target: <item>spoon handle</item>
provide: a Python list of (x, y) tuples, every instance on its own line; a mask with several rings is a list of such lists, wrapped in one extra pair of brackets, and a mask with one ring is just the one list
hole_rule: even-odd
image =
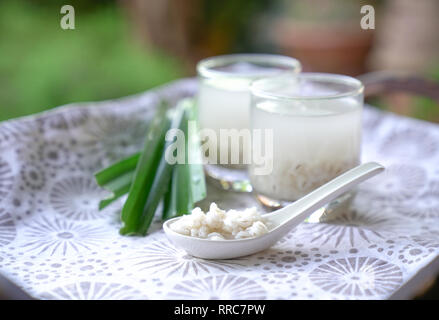
[(358, 166), (344, 173), (308, 194), (291, 204), (281, 209), (275, 211), (269, 214), (271, 220), (276, 221), (280, 227), (280, 225), (288, 224), (288, 228), (292, 228), (300, 223), (304, 220), (311, 214), (326, 204), (352, 188), (358, 184), (376, 175), (384, 170), (383, 166), (374, 162), (370, 162)]

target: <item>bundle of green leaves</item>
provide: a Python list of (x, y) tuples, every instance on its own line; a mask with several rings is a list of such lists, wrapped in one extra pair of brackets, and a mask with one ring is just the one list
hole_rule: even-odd
[[(166, 220), (177, 216), (190, 213), (196, 203), (206, 197), (205, 177), (200, 158), (201, 157), (198, 136), (189, 136), (188, 131), (188, 121), (195, 121), (195, 107), (192, 99), (184, 99), (174, 108), (169, 108), (165, 105), (160, 106), (150, 124), (146, 135), (144, 147), (142, 151), (120, 161), (96, 173), (95, 177), (98, 184), (112, 193), (100, 202), (99, 209), (102, 209), (123, 195), (129, 193), (122, 210), (121, 218), (124, 225), (119, 232), (124, 235), (146, 235), (159, 204), (163, 200), (162, 220)], [(185, 160), (181, 163), (171, 164), (166, 157), (166, 150), (176, 141), (177, 135), (172, 139), (165, 139), (167, 132), (172, 129), (179, 129), (183, 132), (185, 147)], [(196, 161), (188, 161), (189, 155)]]

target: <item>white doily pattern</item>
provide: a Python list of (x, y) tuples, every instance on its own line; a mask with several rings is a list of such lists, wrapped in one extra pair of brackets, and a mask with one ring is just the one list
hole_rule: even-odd
[[(363, 161), (374, 160), (382, 163), (388, 168), (386, 172), (360, 186), (350, 209), (329, 223), (301, 224), (270, 249), (248, 257), (233, 260), (211, 261), (194, 258), (168, 242), (157, 219), (153, 224), (151, 233), (146, 237), (121, 237), (118, 232), (122, 201), (118, 201), (101, 211), (97, 211), (97, 203), (103, 194), (91, 177), (94, 171), (133, 152), (140, 147), (150, 118), (160, 98), (172, 101), (194, 94), (197, 86), (193, 78), (176, 82), (140, 95), (117, 100), (62, 107), (45, 113), (0, 124), (0, 271), (36, 298), (48, 299), (388, 299), (422, 269), (439, 256), (439, 126), (378, 111), (365, 106), (364, 117)], [(221, 191), (209, 184), (206, 202), (215, 201), (225, 208), (258, 205), (251, 194), (239, 194)]]

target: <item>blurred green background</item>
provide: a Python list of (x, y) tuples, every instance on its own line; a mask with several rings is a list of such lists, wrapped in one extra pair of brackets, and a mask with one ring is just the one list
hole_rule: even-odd
[[(435, 0), (423, 0), (414, 6), (411, 0), (372, 0), (368, 1), (334, 0), (260, 0), (246, 1), (224, 0), (104, 0), (96, 1), (76, 0), (69, 3), (75, 7), (75, 30), (63, 30), (60, 25), (62, 1), (46, 0), (1, 0), (0, 5), (0, 121), (34, 113), (68, 103), (116, 98), (140, 92), (181, 77), (195, 75), (195, 62), (207, 56), (238, 52), (256, 52), (279, 53), (296, 57), (302, 62), (306, 71), (330, 72), (357, 75), (368, 71), (388, 69), (403, 70), (439, 79), (438, 44), (437, 32), (439, 25), (434, 13), (439, 9), (439, 2)], [(426, 98), (410, 97), (399, 94), (372, 101), (377, 107), (419, 118), (439, 122), (439, 109), (436, 103)], [(364, 31), (358, 26), (361, 18), (360, 8), (362, 4), (373, 4), (376, 10), (376, 31)]]
[(0, 120), (33, 113), (60, 105), (72, 102), (115, 98), (139, 92), (177, 78), (183, 75), (181, 64), (177, 59), (156, 48), (141, 46), (130, 33), (127, 18), (123, 16), (114, 1), (102, 1), (98, 4), (74, 1), (76, 12), (76, 30), (64, 30), (60, 28), (60, 4), (32, 1), (2, 0), (0, 4)]

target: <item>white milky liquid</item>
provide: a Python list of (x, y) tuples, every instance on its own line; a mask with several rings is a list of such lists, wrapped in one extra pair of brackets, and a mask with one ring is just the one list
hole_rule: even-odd
[[(201, 81), (198, 97), (198, 112), (200, 128), (206, 128), (214, 130), (218, 138), (220, 137), (220, 129), (236, 129), (238, 130), (250, 128), (250, 93), (248, 88), (249, 80), (242, 79), (242, 80), (235, 79), (225, 80), (207, 80)], [(239, 150), (239, 157), (240, 161), (236, 165), (230, 165), (230, 150), (229, 146), (217, 144), (217, 159), (218, 163), (220, 154), (229, 154), (229, 164), (231, 167), (242, 167), (244, 149), (241, 143)]]
[(279, 200), (294, 201), (351, 168), (359, 163), (361, 143), (361, 121), (362, 101), (351, 97), (346, 98), (320, 101), (313, 100), (281, 101), (263, 100), (251, 109), (252, 128), (257, 129), (273, 129), (273, 155), (268, 159), (274, 168), (269, 175), (255, 175), (255, 165), (250, 165), (249, 172), (252, 185), (258, 193)]
[[(267, 67), (245, 62), (239, 62), (217, 69), (217, 71), (227, 72), (236, 76), (214, 78), (200, 79), (200, 86), (198, 96), (198, 109), (200, 128), (205, 128), (214, 130), (219, 138), (221, 129), (250, 130), (250, 92), (249, 88), (252, 81), (259, 78), (281, 74), (294, 74), (295, 70), (272, 66)], [(250, 149), (251, 142), (250, 131), (248, 131), (249, 137), (247, 141), (243, 138), (239, 138), (238, 147), (235, 149), (238, 157), (238, 161), (233, 162), (230, 145), (217, 143), (214, 147), (217, 149), (217, 159), (218, 165), (223, 154), (227, 162), (227, 167), (244, 169), (246, 163), (251, 160)], [(211, 164), (215, 157), (209, 157), (209, 161)]]

